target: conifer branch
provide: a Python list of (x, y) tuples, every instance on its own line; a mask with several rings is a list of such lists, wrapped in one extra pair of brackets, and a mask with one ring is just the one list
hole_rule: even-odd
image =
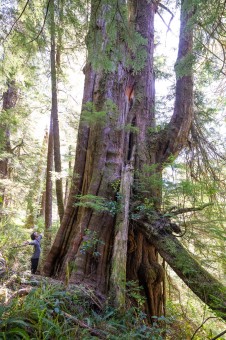
[(41, 28), (41, 29), (35, 38), (34, 38), (30, 41), (28, 42), (31, 43), (39, 38), (39, 37), (43, 31), (43, 30), (45, 26), (46, 21), (49, 9), (50, 1), (52, 0), (48, 0), (46, 8), (46, 11), (42, 27)]
[(157, 11), (158, 15), (159, 15), (163, 22), (166, 26), (167, 28), (167, 32), (169, 31), (173, 33), (170, 27), (170, 25), (174, 17), (174, 14), (165, 6), (159, 2), (158, 5), (160, 7), (167, 11), (167, 12), (171, 14), (171, 17), (169, 23), (167, 24), (164, 19), (159, 12), (160, 11)]
[(27, 0), (27, 1), (21, 13), (17, 19), (15, 21), (11, 27), (9, 31), (4, 40), (5, 42), (6, 40), (11, 33), (14, 27), (19, 20), (21, 18), (25, 11), (27, 6), (28, 6), (28, 4), (30, 0)]
[(208, 203), (206, 204), (205, 204), (199, 207), (182, 208), (174, 211), (172, 209), (171, 213), (173, 216), (189, 212), (200, 211), (209, 206), (213, 205), (213, 203)]
[(200, 21), (196, 23), (207, 33), (209, 37), (218, 42), (221, 48), (223, 56), (223, 59), (219, 57), (204, 44), (200, 40), (196, 38), (202, 45), (205, 49), (215, 57), (222, 62), (222, 66), (220, 72), (224, 74), (225, 76), (225, 73), (223, 71), (223, 67), (225, 66), (226, 60), (226, 54), (224, 45), (218, 37), (216, 37), (214, 33), (216, 32), (216, 30), (209, 32), (207, 28), (206, 28)]

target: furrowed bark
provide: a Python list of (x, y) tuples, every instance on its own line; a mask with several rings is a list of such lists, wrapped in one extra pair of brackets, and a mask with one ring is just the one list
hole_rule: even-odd
[(127, 164), (123, 170), (121, 177), (120, 198), (121, 211), (117, 214), (115, 230), (114, 243), (113, 253), (112, 258), (112, 268), (110, 280), (111, 290), (110, 288), (110, 293), (112, 301), (116, 308), (123, 310), (125, 309), (125, 303), (126, 299), (125, 295), (126, 289), (126, 275), (127, 253), (128, 236), (129, 216), (129, 207), (133, 178), (133, 172), (134, 168), (131, 164)]
[[(129, 14), (131, 27), (146, 41), (140, 48), (140, 52), (145, 56), (144, 66), (138, 72), (134, 72), (133, 76), (134, 80), (134, 86), (135, 102), (131, 114), (133, 124), (137, 131), (132, 137), (131, 141), (136, 148), (133, 195), (138, 197), (143, 203), (145, 199), (152, 201), (157, 209), (161, 203), (161, 191), (159, 178), (161, 178), (161, 173), (156, 171), (157, 167), (155, 166), (158, 154), (152, 146), (152, 142), (150, 130), (155, 128), (155, 80), (153, 64), (154, 46), (154, 18), (156, 10), (156, 5), (154, 2), (145, 0), (129, 0), (130, 13)], [(158, 255), (155, 249), (149, 245), (141, 233), (133, 228), (133, 223), (130, 223), (129, 234), (129, 244), (127, 256), (127, 281), (138, 282), (141, 287), (146, 300), (145, 312), (149, 315), (162, 315), (163, 311), (163, 300), (162, 285), (164, 274), (162, 267), (158, 262)]]
[(202, 267), (189, 251), (184, 248), (183, 246), (174, 235), (163, 231), (159, 232), (159, 228), (152, 225), (151, 223), (139, 221), (139, 226), (147, 239), (158, 251), (162, 257), (185, 283), (197, 296), (223, 319), (226, 320), (226, 287), (223, 285)]
[[(109, 271), (109, 264), (107, 260), (111, 247), (111, 237), (113, 233), (113, 229), (114, 217), (107, 213), (97, 213), (91, 209), (73, 205), (79, 202), (77, 195), (87, 195), (100, 196), (110, 200), (114, 198), (114, 194), (111, 184), (120, 178), (123, 162), (122, 163), (125, 134), (122, 128), (126, 123), (125, 102), (124, 104), (126, 81), (126, 72), (122, 65), (115, 71), (111, 73), (101, 70), (95, 71), (90, 62), (88, 61), (84, 69), (85, 75), (85, 85), (83, 103), (84, 110), (81, 115), (81, 119), (79, 128), (73, 182), (63, 220), (48, 258), (45, 268), (45, 273), (54, 273), (64, 277), (64, 272), (69, 263), (74, 263), (77, 270), (72, 272), (71, 276), (71, 280), (83, 280), (92, 281), (99, 288), (106, 289), (106, 285), (109, 279), (105, 271)], [(89, 253), (83, 254), (79, 251), (84, 239), (84, 234), (86, 229), (97, 233), (103, 243), (99, 247), (98, 252), (102, 255), (98, 258), (93, 258)], [(106, 24), (102, 17), (107, 8), (106, 4), (101, 7), (98, 1), (92, 1), (92, 7), (94, 8), (92, 12), (90, 33), (97, 30), (98, 34), (105, 34)], [(106, 111), (106, 117), (104, 117), (103, 122), (97, 122), (90, 126), (84, 121), (85, 105), (92, 102), (95, 111)], [(105, 108), (106, 100), (117, 105), (116, 112)]]

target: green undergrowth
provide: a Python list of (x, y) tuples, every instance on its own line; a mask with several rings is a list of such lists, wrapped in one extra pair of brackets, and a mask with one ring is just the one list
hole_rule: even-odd
[[(123, 314), (105, 302), (101, 296), (97, 297), (89, 287), (80, 285), (71, 285), (67, 287), (58, 281), (28, 274), (23, 277), (14, 274), (11, 278), (1, 282), (0, 289), (0, 339), (10, 340), (25, 339), (67, 340), (74, 339), (82, 340), (95, 339), (125, 340), (136, 339), (146, 339), (157, 340), (166, 339), (171, 340), (175, 339), (179, 340), (190, 339), (197, 325), (191, 323), (191, 320), (182, 319), (178, 308), (173, 303), (168, 310), (169, 316), (153, 317), (151, 324), (147, 322), (147, 318), (142, 309), (140, 296), (137, 290), (132, 291), (132, 284), (129, 288), (129, 295), (133, 296), (133, 300), (137, 300), (137, 304), (140, 308), (130, 305)], [(203, 329), (202, 331), (194, 337), (194, 340), (211, 339)]]
[[(7, 301), (2, 301), (6, 298), (2, 290), (0, 312), (0, 339), (12, 340), (17, 339), (59, 339), (63, 340), (74, 339), (138, 339), (164, 339), (166, 334), (170, 333), (167, 326), (172, 322), (172, 318), (154, 318), (151, 327), (146, 321), (146, 315), (139, 308), (133, 307), (127, 309), (125, 313), (119, 313), (119, 311), (108, 305), (103, 306), (90, 289), (80, 286), (66, 287), (59, 283), (50, 284), (42, 278), (42, 282), (30, 281), (29, 293), (24, 296), (11, 298)], [(23, 289), (27, 290), (28, 286), (24, 287), (17, 277), (18, 283), (18, 293)], [(14, 281), (14, 291), (16, 289)]]

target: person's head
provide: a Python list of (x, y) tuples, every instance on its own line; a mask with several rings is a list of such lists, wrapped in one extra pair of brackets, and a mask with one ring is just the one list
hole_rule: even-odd
[(33, 232), (30, 237), (31, 237), (31, 240), (35, 240), (37, 238), (38, 234), (37, 232)]

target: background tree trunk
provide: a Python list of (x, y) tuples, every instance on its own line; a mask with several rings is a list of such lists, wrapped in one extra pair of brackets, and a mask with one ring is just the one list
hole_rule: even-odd
[(68, 160), (68, 175), (66, 179), (65, 187), (64, 200), (64, 206), (66, 207), (68, 199), (70, 187), (71, 187), (71, 183), (72, 169), (73, 171), (72, 166), (72, 159), (71, 161), (72, 155), (72, 147), (70, 144), (69, 148), (68, 153), (69, 162)]
[(57, 80), (56, 57), (56, 36), (55, 17), (54, 13), (55, 9), (55, 0), (50, 0), (50, 13), (51, 35), (51, 75), (52, 97), (52, 105), (51, 112), (53, 128), (54, 150), (54, 160), (56, 176), (56, 192), (58, 212), (60, 220), (61, 221), (63, 217), (64, 212), (63, 193), (63, 186), (61, 174), (62, 169), (61, 166), (60, 140), (59, 126), (58, 113), (58, 108), (57, 85)]
[(53, 193), (52, 182), (53, 160), (54, 147), (53, 144), (53, 128), (52, 115), (50, 115), (50, 122), (49, 133), (48, 144), (47, 161), (46, 178), (45, 199), (45, 222), (44, 237), (43, 244), (42, 259), (42, 263), (41, 267), (43, 267), (43, 263), (44, 263), (48, 253), (50, 249), (52, 233), (51, 234), (52, 222), (52, 199)]
[[(11, 150), (10, 137), (10, 130), (6, 123), (0, 126), (1, 132), (0, 139), (1, 137), (1, 146), (0, 150), (2, 155), (0, 158), (0, 180), (3, 180), (9, 178), (10, 171), (9, 170), (9, 160), (7, 154), (9, 154), (13, 151)], [(3, 97), (3, 105), (2, 110), (6, 111), (11, 109), (15, 107), (18, 97), (18, 90), (16, 86), (15, 81), (12, 81), (8, 83), (8, 88), (6, 92), (4, 92)], [(0, 209), (6, 205), (7, 205), (6, 190), (4, 183), (0, 183)]]
[(43, 201), (43, 185), (46, 175), (45, 165), (47, 153), (48, 134), (47, 130), (46, 132), (43, 141), (42, 148), (40, 154), (40, 158), (38, 164), (37, 170), (34, 174), (34, 178), (35, 178), (33, 185), (30, 189), (27, 200), (27, 215), (26, 219), (25, 226), (29, 228), (33, 226), (37, 221), (37, 219), (40, 215), (42, 209), (43, 211), (42, 199)]

